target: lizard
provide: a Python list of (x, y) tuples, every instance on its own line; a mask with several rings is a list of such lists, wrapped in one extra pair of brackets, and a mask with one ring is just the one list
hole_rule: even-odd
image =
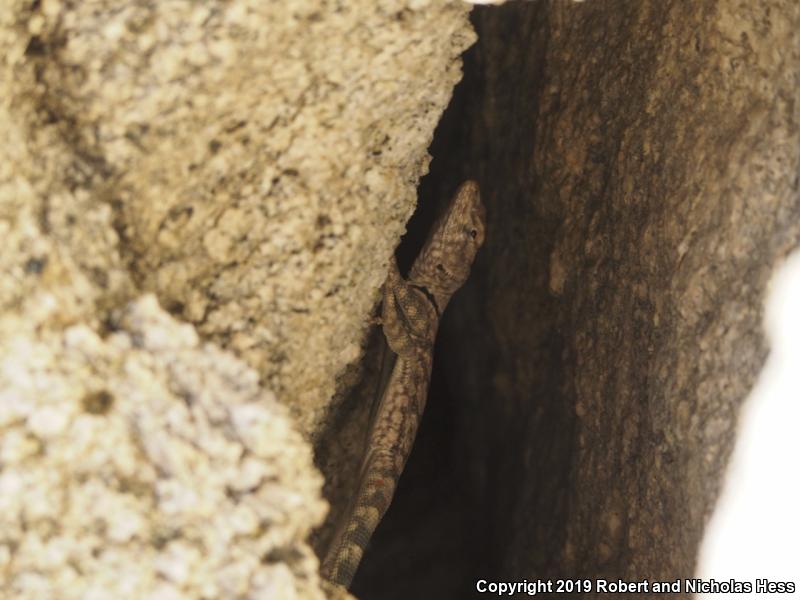
[(360, 466), (358, 486), (322, 563), (321, 575), (332, 583), (348, 589), (354, 576), (370, 538), (391, 503), (397, 483), (412, 447), (426, 402), (431, 373), (434, 344), (440, 318), (451, 297), (467, 280), (476, 254), (485, 239), (485, 208), (481, 202), (478, 184), (470, 180), (461, 185), (442, 214), (437, 220), (410, 270), (407, 280), (402, 278), (394, 256), (390, 261), (388, 274), (383, 286), (381, 315), (377, 321), (381, 324), (393, 364), (388, 379), (373, 408), (365, 453)]

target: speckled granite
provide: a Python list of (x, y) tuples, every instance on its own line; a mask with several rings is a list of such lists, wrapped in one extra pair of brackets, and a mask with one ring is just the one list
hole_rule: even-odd
[(333, 377), (358, 354), (363, 323), (385, 274), (385, 265), (414, 207), (416, 183), (428, 166), (426, 147), (460, 73), (459, 53), (475, 39), (466, 19), (469, 6), (460, 2), (361, 1), (352, 3), (314, 2), (267, 3), (256, 0), (199, 3), (184, 1), (153, 3), (99, 1), (78, 3), (44, 0), (34, 12), (17, 11), (17, 24), (30, 32), (16, 43), (28, 45), (16, 68), (33, 72), (26, 93), (48, 115), (102, 183), (88, 192), (113, 208), (123, 258), (139, 287), (154, 291), (168, 310), (195, 324), (202, 335), (242, 355), (294, 411), (304, 432), (312, 433), (333, 391)]
[[(319, 485), (305, 440), (315, 435), (342, 369), (359, 356), (364, 327), (391, 254), (416, 203), (415, 187), (428, 165), (427, 145), (461, 71), (459, 54), (475, 37), (466, 19), (470, 6), (457, 1), (261, 2), (135, 2), (43, 0), (11, 0), (0, 5), (0, 225), (5, 250), (0, 255), (0, 332), (9, 420), (0, 429), (9, 494), (4, 519), (3, 576), (17, 597), (48, 598), (47, 586), (58, 586), (59, 597), (248, 598), (270, 590), (280, 598), (319, 598), (316, 562), (303, 538), (322, 517)], [(265, 449), (238, 429), (230, 410), (241, 402), (259, 405), (253, 426), (269, 440)], [(162, 502), (160, 490), (179, 481), (199, 503)], [(265, 468), (273, 471), (266, 501), (260, 488), (235, 489), (234, 481), (256, 481)], [(33, 532), (22, 512), (35, 509), (45, 525)], [(101, 520), (88, 522), (80, 509), (103, 506)], [(125, 312), (150, 315), (138, 324), (119, 316)], [(212, 457), (204, 443), (231, 444)], [(112, 511), (128, 511), (125, 526), (117, 524)], [(208, 414), (205, 421), (189, 418), (200, 405)], [(255, 497), (269, 516), (247, 508)], [(69, 492), (73, 508), (53, 500)], [(24, 465), (27, 476), (14, 479), (12, 470)], [(291, 411), (293, 426), (273, 399)], [(163, 537), (161, 524), (175, 516)]]
[(199, 340), (193, 327), (178, 323), (159, 308), (154, 297), (148, 295), (121, 313), (117, 330), (103, 338), (86, 325), (73, 325), (60, 332), (37, 335), (24, 330), (5, 338), (0, 355), (0, 461), (0, 528), (3, 532), (0, 555), (7, 598), (95, 598), (322, 598), (314, 575), (317, 561), (303, 541), (327, 510), (319, 495), (321, 477), (312, 473), (310, 451), (272, 394), (259, 388), (257, 373), (229, 354)]

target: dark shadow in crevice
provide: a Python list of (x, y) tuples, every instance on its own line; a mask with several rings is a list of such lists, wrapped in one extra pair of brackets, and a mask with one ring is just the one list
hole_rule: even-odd
[[(470, 302), (470, 294), (463, 291), (456, 294), (444, 315), (436, 345), (432, 380), (426, 409), (413, 449), (390, 508), (374, 535), (352, 587), (352, 592), (362, 600), (378, 599), (385, 600), (413, 598), (464, 598), (466, 579), (473, 573), (485, 536), (485, 521), (474, 517), (480, 511), (463, 480), (456, 432), (459, 403), (449, 389), (442, 365), (458, 337), (445, 335), (451, 329), (449, 316), (460, 303)], [(457, 124), (463, 122), (471, 83), (468, 73), (458, 85), (438, 127), (430, 151), (433, 157), (431, 172), (420, 182), (418, 209), (411, 219), (397, 255), (401, 271), (406, 273), (423, 244), (435, 220), (461, 182), (469, 176), (467, 167), (456, 172), (449, 168), (452, 163), (452, 148), (458, 148), (464, 141), (454, 138), (470, 134)], [(475, 46), (465, 54), (465, 65), (474, 60)]]
[[(463, 598), (465, 574), (472, 572), (480, 542), (475, 539), (478, 529), (472, 521), (476, 510), (460, 475), (455, 416), (459, 401), (451, 393), (442, 366), (443, 359), (454, 340), (442, 334), (449, 329), (448, 316), (458, 304), (470, 300), (464, 293), (457, 293), (443, 317), (435, 348), (432, 378), (427, 405), (413, 449), (389, 510), (374, 535), (351, 588), (359, 599), (456, 598)], [(417, 209), (410, 221), (397, 254), (401, 272), (406, 273), (423, 244), (435, 220), (463, 179), (459, 173), (447, 173), (446, 161), (435, 158), (447, 154), (453, 141), (448, 134), (458, 130), (455, 126), (464, 113), (470, 83), (466, 75), (458, 85), (438, 127), (430, 151), (434, 158), (431, 171), (421, 182)]]
[(391, 507), (376, 531), (352, 587), (353, 593), (362, 600), (426, 597), (434, 590), (437, 598), (459, 598), (460, 580), (453, 574), (467, 572), (469, 556), (464, 550), (471, 547), (467, 533), (470, 510), (462, 501), (467, 492), (459, 483), (454, 467), (457, 461), (452, 414), (454, 402), (442, 373), (434, 368), (427, 406), (412, 453), (400, 481)]
[[(574, 415), (562, 383), (563, 324), (568, 322), (568, 305), (551, 296), (547, 285), (549, 257), (562, 216), (540, 195), (540, 174), (533, 171), (539, 99), (546, 84), (546, 55), (549, 11), (546, 3), (510, 3), (502, 7), (475, 8), (471, 17), (481, 39), (464, 56), (464, 75), (436, 131), (431, 149), (431, 173), (420, 182), (418, 207), (397, 254), (404, 273), (422, 245), (433, 222), (462, 180), (478, 180), (489, 220), (486, 246), (479, 252), (468, 283), (454, 297), (443, 318), (437, 340), (432, 385), (418, 437), (390, 509), (374, 535), (351, 590), (362, 600), (421, 598), (461, 599), (476, 596), (476, 579), (553, 577), (564, 540), (573, 447)], [(511, 36), (516, 44), (504, 43)]]

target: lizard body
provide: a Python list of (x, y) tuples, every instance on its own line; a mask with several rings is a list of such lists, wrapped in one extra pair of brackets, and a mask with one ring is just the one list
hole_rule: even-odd
[(361, 466), (357, 490), (322, 564), (322, 575), (333, 583), (349, 587), (370, 538), (391, 503), (397, 483), (409, 455), (426, 402), (431, 373), (434, 344), (440, 317), (452, 295), (467, 279), (475, 256), (485, 237), (485, 212), (476, 182), (466, 181), (458, 190), (445, 211), (437, 221), (412, 267), (407, 281), (403, 279), (393, 258), (384, 287), (381, 320), (388, 347), (394, 357), (394, 365), (374, 411), (365, 454)]

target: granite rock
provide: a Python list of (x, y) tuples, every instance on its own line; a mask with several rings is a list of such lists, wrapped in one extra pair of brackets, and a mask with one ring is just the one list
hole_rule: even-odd
[[(428, 165), (427, 145), (461, 72), (460, 53), (476, 38), (466, 18), (471, 7), (463, 2), (414, 0), (284, 2), (134, 2), (47, 0), (11, 0), (0, 5), (0, 213), (0, 327), (6, 412), (2, 428), (4, 495), (3, 583), (19, 597), (43, 598), (58, 587), (61, 597), (246, 597), (269, 590), (280, 598), (320, 598), (315, 559), (304, 539), (322, 519), (321, 480), (311, 464), (310, 440), (317, 436), (342, 371), (360, 357), (366, 324), (391, 255), (416, 203), (416, 184)], [(87, 521), (86, 507), (103, 507), (99, 519)], [(236, 489), (236, 481), (252, 481), (253, 488)]]

